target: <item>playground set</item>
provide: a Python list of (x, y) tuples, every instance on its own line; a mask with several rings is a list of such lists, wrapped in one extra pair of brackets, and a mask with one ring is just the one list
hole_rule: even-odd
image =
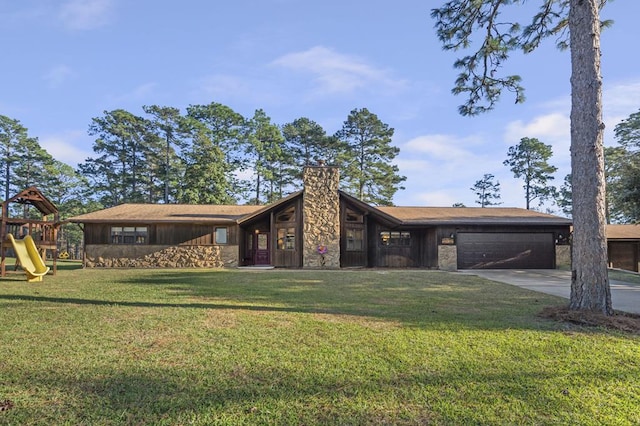
[[(15, 269), (20, 266), (26, 274), (28, 283), (42, 281), (42, 277), (51, 271), (45, 263), (47, 256), (47, 250), (51, 251), (51, 257), (53, 261), (52, 275), (57, 273), (57, 233), (60, 223), (58, 210), (54, 204), (42, 194), (37, 187), (29, 187), (2, 203), (2, 221), (0, 229), (1, 255), (0, 268), (2, 277), (6, 277), (6, 251), (12, 248), (16, 258)], [(12, 205), (22, 206), (21, 210), (23, 218), (11, 217)], [(30, 216), (35, 212), (29, 211), (31, 207), (35, 208), (40, 218), (36, 219)]]

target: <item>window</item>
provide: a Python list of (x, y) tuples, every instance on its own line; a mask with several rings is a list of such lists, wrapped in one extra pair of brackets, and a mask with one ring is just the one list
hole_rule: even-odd
[(288, 228), (283, 227), (277, 229), (277, 250), (295, 250), (295, 227), (286, 227)]
[(218, 244), (226, 244), (228, 243), (227, 228), (225, 227), (216, 227), (215, 230), (215, 243)]
[(364, 222), (364, 218), (362, 214), (356, 212), (350, 209), (346, 209), (346, 219), (345, 217), (346, 222), (357, 223), (362, 223)]
[(140, 227), (126, 226), (124, 227), (111, 227), (111, 240), (112, 244), (147, 244), (148, 240), (148, 227)]
[(346, 228), (346, 251), (363, 251), (363, 229), (352, 229)]
[(296, 207), (292, 206), (281, 212), (276, 215), (276, 222), (290, 222), (295, 221), (295, 208)]
[(380, 234), (380, 244), (383, 246), (411, 246), (411, 236), (410, 232), (404, 231), (381, 231)]

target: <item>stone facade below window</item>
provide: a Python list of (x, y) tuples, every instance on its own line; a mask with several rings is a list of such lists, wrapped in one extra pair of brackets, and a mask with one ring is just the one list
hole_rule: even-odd
[(238, 245), (212, 246), (177, 246), (155, 245), (86, 245), (85, 250), (85, 267), (116, 267), (139, 268), (237, 268)]

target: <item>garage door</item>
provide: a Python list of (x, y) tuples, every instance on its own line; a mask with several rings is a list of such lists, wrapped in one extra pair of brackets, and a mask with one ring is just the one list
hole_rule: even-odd
[(553, 233), (457, 233), (457, 253), (459, 269), (551, 269), (555, 267), (555, 245)]
[(608, 251), (609, 263), (611, 267), (623, 269), (631, 271), (638, 272), (638, 248), (637, 243), (631, 242), (610, 242), (608, 246)]

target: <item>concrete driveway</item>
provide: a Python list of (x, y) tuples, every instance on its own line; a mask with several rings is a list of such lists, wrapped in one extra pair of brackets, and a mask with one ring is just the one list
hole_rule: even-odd
[[(570, 294), (571, 272), (564, 270), (557, 270), (535, 269), (533, 270), (461, 270), (460, 273), (475, 275), (498, 282), (501, 282), (540, 292), (558, 296), (569, 299)], [(615, 310), (633, 313), (640, 313), (640, 285), (635, 285), (613, 280), (610, 283), (612, 298), (612, 305)]]

